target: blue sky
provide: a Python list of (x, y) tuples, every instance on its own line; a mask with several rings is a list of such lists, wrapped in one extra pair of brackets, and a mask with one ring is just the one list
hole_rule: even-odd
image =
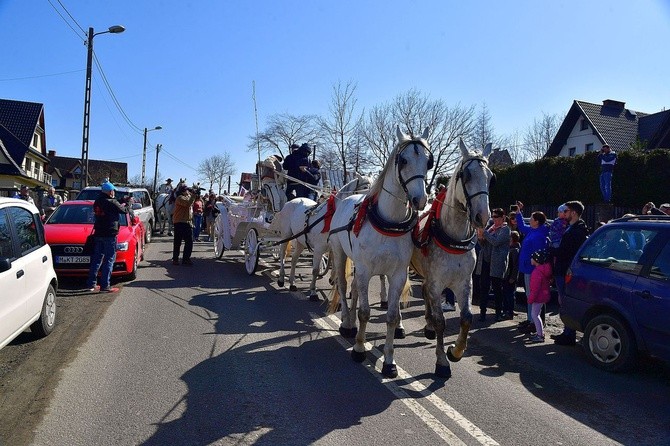
[(326, 115), (334, 82), (356, 81), (359, 112), (413, 89), (452, 105), (487, 105), (497, 135), (522, 131), (543, 114), (565, 113), (575, 99), (598, 103), (605, 99), (622, 100), (633, 110), (654, 113), (670, 106), (668, 43), (670, 39), (670, 4), (667, 0), (523, 1), (359, 1), (91, 0), (0, 0), (0, 97), (45, 104), (47, 146), (63, 156), (81, 157), (86, 50), (84, 34), (61, 7), (61, 3), (84, 30), (93, 27), (97, 33), (117, 24), (125, 26), (125, 33), (95, 36), (94, 51), (125, 117), (118, 111), (95, 66), (93, 73), (89, 157), (129, 163), (129, 177), (141, 173), (143, 140), (142, 129), (163, 126), (163, 130), (150, 132), (145, 175), (153, 178), (156, 143), (164, 145), (158, 162), (162, 177), (197, 179), (196, 169), (200, 161), (217, 153), (230, 152), (239, 172), (252, 171), (257, 155), (247, 150), (250, 135), (256, 133), (251, 83), (255, 81), (259, 126), (263, 130), (267, 116), (278, 113)]

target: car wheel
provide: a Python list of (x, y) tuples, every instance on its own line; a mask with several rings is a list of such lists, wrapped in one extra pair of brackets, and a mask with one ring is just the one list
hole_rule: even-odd
[(615, 316), (607, 314), (596, 316), (587, 324), (582, 342), (590, 362), (595, 366), (609, 372), (617, 372), (626, 370), (633, 364), (636, 358), (637, 349), (634, 337), (627, 325)]
[(153, 230), (153, 224), (151, 221), (147, 222), (144, 240), (145, 244), (149, 244), (151, 242)]
[(131, 280), (135, 280), (137, 276), (137, 273), (139, 261), (138, 249), (136, 246), (135, 250), (135, 254), (133, 260), (133, 268), (132, 272), (128, 275), (128, 279)]
[(56, 293), (53, 286), (49, 285), (45, 296), (41, 311), (40, 318), (31, 325), (31, 331), (40, 337), (46, 336), (52, 332), (55, 326), (56, 318)]

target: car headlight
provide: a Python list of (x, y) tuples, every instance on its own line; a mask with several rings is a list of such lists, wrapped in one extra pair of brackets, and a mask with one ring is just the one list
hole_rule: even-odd
[(117, 243), (116, 248), (117, 251), (127, 251), (129, 248), (129, 242), (126, 241), (126, 242)]

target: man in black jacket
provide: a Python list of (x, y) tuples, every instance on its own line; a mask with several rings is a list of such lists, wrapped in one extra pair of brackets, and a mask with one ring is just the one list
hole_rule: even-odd
[[(567, 208), (565, 214), (569, 224), (561, 239), (559, 246), (553, 249), (552, 253), (554, 257), (554, 276), (559, 298), (559, 305), (561, 304), (564, 296), (565, 284), (565, 275), (575, 255), (588, 236), (588, 230), (586, 224), (581, 218), (585, 206), (579, 201), (570, 201), (564, 204)], [(574, 346), (576, 343), (576, 331), (565, 326), (562, 334), (551, 336), (556, 344), (561, 345)]]
[(128, 208), (120, 203), (114, 198), (116, 187), (107, 180), (101, 187), (101, 193), (93, 205), (95, 220), (93, 229), (94, 243), (94, 251), (91, 257), (89, 274), (87, 286), (91, 292), (98, 291), (96, 283), (99, 270), (102, 266), (99, 291), (104, 292), (115, 292), (118, 288), (112, 288), (110, 284), (112, 270), (116, 254), (117, 237), (119, 230), (119, 214), (128, 214)]
[[(306, 179), (305, 173), (309, 165), (309, 156), (311, 152), (311, 147), (306, 142), (296, 149), (284, 159), (283, 166), (289, 176), (296, 179), (304, 182)], [(286, 188), (287, 201), (289, 201), (296, 197), (304, 197), (305, 190), (300, 183), (295, 182), (289, 178), (287, 181), (287, 190)]]

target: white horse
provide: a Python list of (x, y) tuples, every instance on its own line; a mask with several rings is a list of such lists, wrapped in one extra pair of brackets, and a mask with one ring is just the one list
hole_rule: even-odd
[[(157, 216), (158, 226), (160, 230), (160, 234), (163, 235), (165, 230), (166, 222), (168, 226), (168, 236), (173, 236), (173, 223), (172, 218), (175, 206), (174, 201), (170, 202), (170, 198), (172, 194), (162, 193), (156, 197), (155, 203)], [(177, 184), (173, 190), (173, 191), (177, 191), (182, 185), (186, 184), (186, 180), (182, 178)]]
[[(382, 374), (387, 377), (397, 377), (397, 368), (393, 359), (394, 350), (393, 341), (400, 319), (400, 295), (409, 291), (408, 269), (413, 247), (411, 231), (416, 222), (418, 210), (423, 209), (427, 200), (425, 185), (426, 172), (432, 167), (432, 158), (427, 141), (428, 127), (420, 138), (407, 136), (397, 128), (398, 143), (391, 153), (380, 175), (375, 181), (366, 195), (355, 195), (342, 201), (336, 210), (332, 219), (329, 241), (332, 250), (334, 275), (336, 279), (330, 311), (335, 311), (340, 301), (342, 305), (342, 321), (340, 332), (345, 338), (356, 334), (356, 304), (359, 297), (358, 320), (360, 325), (352, 352), (352, 358), (359, 363), (365, 359), (366, 328), (370, 317), (368, 294), (369, 279), (374, 275), (385, 275), (388, 280), (388, 296), (387, 327)], [(352, 286), (352, 301), (350, 310), (346, 299), (339, 296), (346, 296), (346, 269), (347, 257), (353, 261), (355, 268)]]
[[(431, 207), (422, 212), (419, 224), (414, 232), (415, 244), (411, 264), (415, 271), (423, 277), (422, 292), (425, 303), (425, 336), (429, 339), (437, 339), (436, 353), (437, 357), (435, 372), (437, 376), (447, 378), (451, 376), (449, 360), (456, 362), (461, 359), (467, 344), (467, 337), (472, 320), (471, 306), (472, 290), (472, 274), (475, 267), (476, 257), (474, 247), (476, 240), (475, 228), (484, 228), (490, 217), (488, 194), (494, 175), (488, 167), (487, 156), (491, 153), (489, 148), (484, 152), (470, 151), (459, 141), (462, 158), (456, 166), (447, 188), (439, 193)], [(444, 339), (445, 321), (441, 307), (441, 292), (447, 287), (455, 294), (460, 310), (460, 331), (455, 345), (450, 345), (445, 356)]]
[[(289, 279), (290, 291), (297, 291), (295, 284), (295, 269), (300, 255), (306, 246), (313, 253), (312, 266), (312, 277), (309, 290), (310, 301), (319, 301), (316, 285), (321, 259), (328, 249), (328, 230), (323, 231), (326, 224), (330, 227), (330, 217), (340, 201), (354, 193), (362, 193), (369, 190), (371, 182), (369, 177), (359, 176), (345, 185), (336, 194), (331, 196), (328, 200), (320, 204), (306, 198), (296, 198), (285, 204), (281, 211), (274, 216), (272, 227), (280, 229), (282, 240), (289, 239), (295, 242), (292, 257)], [(285, 254), (289, 240), (281, 244), (280, 255), (280, 269), (278, 283), (280, 287), (284, 286), (285, 268)]]

